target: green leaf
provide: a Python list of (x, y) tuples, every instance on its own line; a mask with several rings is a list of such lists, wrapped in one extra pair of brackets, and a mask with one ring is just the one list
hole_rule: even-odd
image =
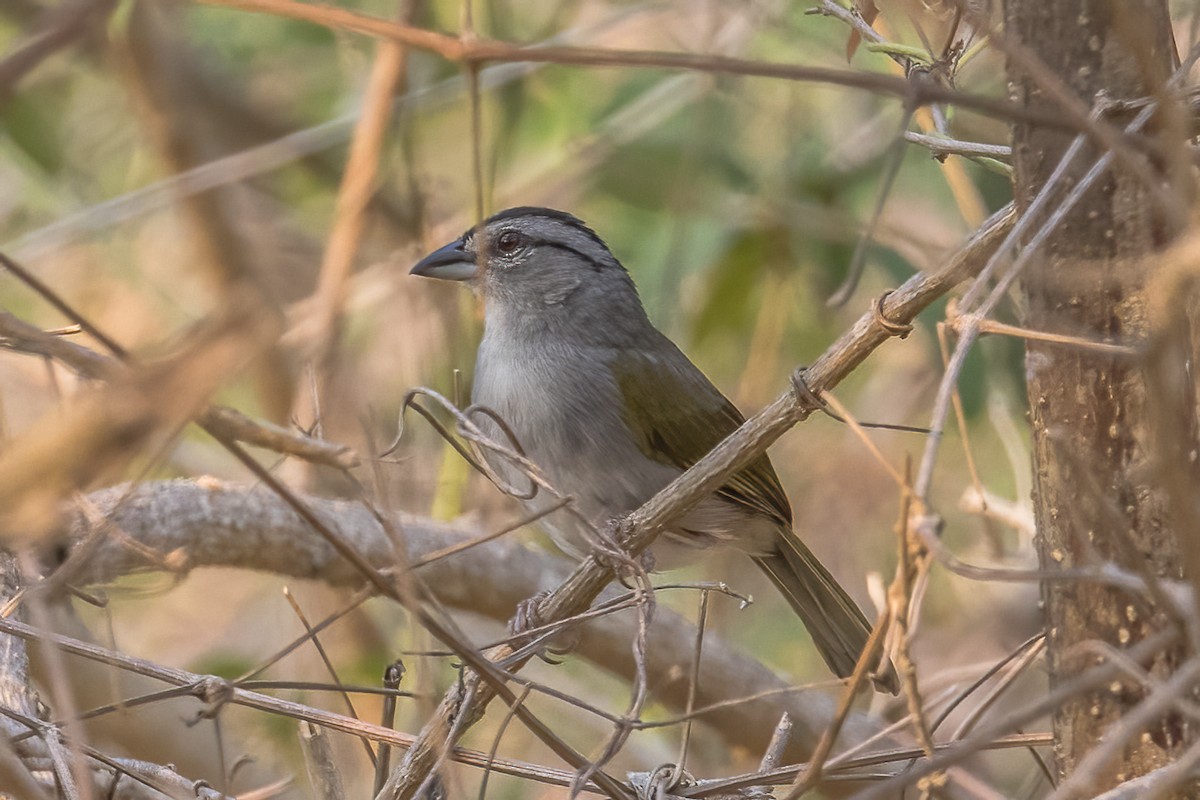
[(57, 174), (63, 167), (63, 160), (61, 133), (61, 103), (48, 99), (49, 93), (15, 94), (4, 104), (0, 105), (0, 126), (8, 135), (16, 146), (48, 174)]

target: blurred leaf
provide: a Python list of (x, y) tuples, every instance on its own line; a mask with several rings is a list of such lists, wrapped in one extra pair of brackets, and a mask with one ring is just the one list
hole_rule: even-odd
[(5, 103), (0, 105), (0, 125), (18, 148), (50, 175), (55, 175), (62, 169), (64, 161), (62, 150), (62, 113), (65, 99), (60, 92), (40, 92), (14, 95)]
[[(755, 182), (738, 164), (736, 152), (728, 148), (728, 141), (738, 136), (732, 125), (728, 106), (710, 95), (698, 102), (688, 105), (643, 136), (620, 150), (619, 157), (612, 158), (597, 175), (600, 190), (628, 204), (659, 213), (667, 209), (676, 214), (689, 207), (709, 207), (711, 198), (733, 189), (752, 186)], [(684, 169), (691, 164), (702, 165), (702, 169)]]
[(234, 680), (254, 669), (257, 665), (255, 660), (242, 655), (226, 651), (218, 651), (209, 653), (188, 667), (189, 671), (202, 675), (214, 675), (229, 680)]
[(758, 292), (764, 272), (786, 246), (782, 241), (778, 229), (752, 229), (738, 233), (709, 270), (705, 287), (705, 297), (698, 309), (692, 324), (692, 340), (700, 345), (709, 337), (733, 330), (741, 334), (752, 329), (758, 306)]

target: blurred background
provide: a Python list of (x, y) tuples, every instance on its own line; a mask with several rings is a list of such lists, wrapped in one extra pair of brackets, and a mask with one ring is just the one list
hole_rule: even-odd
[[(927, 146), (897, 142), (901, 132), (941, 128), (957, 139), (1003, 145), (1008, 124), (954, 108), (909, 120), (898, 98), (818, 83), (641, 68), (545, 64), (484, 64), (473, 74), (429, 51), (406, 50), (350, 274), (344, 281), (339, 337), (321, 327), (316, 294), (339, 212), (339, 186), (380, 45), (365, 35), (265, 14), (188, 2), (89, 2), (86, 11), (35, 0), (0, 3), (0, 53), (18, 53), (46, 30), (63, 31), (63, 43), (25, 70), (0, 73), (0, 250), (32, 271), (123, 346), (146, 358), (170, 351), (247, 287), (282, 332), (246, 368), (224, 378), (216, 399), (255, 417), (309, 429), (365, 453), (378, 452), (394, 437), (401, 396), (420, 385), (466, 400), (481, 312), (463, 288), (408, 277), (410, 264), (489, 213), (515, 204), (560, 207), (588, 221), (632, 273), (651, 317), (748, 416), (788, 388), (791, 370), (815, 359), (884, 292), (918, 271), (935, 269), (1011, 193), (1002, 159), (934, 158)], [(479, 35), (509, 41), (690, 53), (898, 74), (894, 59), (852, 39), (850, 26), (804, 2), (476, 1), (466, 16), (461, 2), (338, 0), (342, 8), (452, 34), (470, 23)], [(964, 425), (948, 430), (933, 493), (948, 547), (968, 562), (1009, 566), (1033, 565), (1021, 347), (996, 336), (975, 347), (960, 385)], [(199, 672), (238, 676), (303, 631), (276, 577), (213, 569), (186, 578), (142, 577), (105, 588), (106, 608), (75, 602), (73, 612), (94, 638), (133, 655)], [(897, 559), (898, 487), (849, 427), (819, 415), (781, 439), (770, 452), (795, 510), (796, 529), (868, 610), (876, 606), (868, 585), (889, 581)], [(297, 776), (285, 796), (307, 795), (293, 721), (231, 708), (215, 723), (182, 724), (191, 707), (183, 700), (104, 718), (93, 734), (125, 753), (177, 765), (184, 774), (234, 773), (234, 792)], [(969, 582), (934, 567), (913, 644), (931, 694), (977, 674), (1038, 631), (1037, 587)], [(393, 507), (487, 531), (520, 517), (520, 509), (467, 467), (425, 424), (411, 423), (393, 461), (358, 475)], [(723, 581), (758, 600), (746, 610), (725, 597), (714, 600), (711, 629), (799, 684), (829, 678), (800, 625), (748, 560), (716, 557), (667, 578)], [(942, 364), (936, 329), (947, 308), (939, 302), (906, 340), (889, 342), (836, 391), (838, 398), (862, 421), (925, 425)], [(392, 603), (373, 601), (322, 636), (345, 683), (377, 685), (384, 665), (403, 654), (437, 649)], [(20, 354), (0, 353), (0, 427), (15, 439), (82, 389), (79, 380), (60, 366)], [(197, 427), (103, 481), (210, 477), (247, 482), (246, 471)], [(952, 2), (880, 1), (876, 27), (894, 42), (940, 57), (954, 18)], [(629, 699), (624, 683), (570, 658), (563, 667), (533, 666), (530, 674), (618, 713)], [(1003, 57), (970, 39), (954, 85), (972, 93), (1004, 96)], [(68, 322), (10, 274), (0, 273), (2, 308), (47, 330)], [(294, 487), (327, 497), (350, 491), (336, 472), (259, 455)], [(678, 732), (639, 732), (616, 764), (646, 770), (673, 758)], [(857, 241), (886, 191), (858, 289), (840, 308), (827, 303), (844, 279)], [(716, 773), (752, 768), (761, 753), (732, 751), (701, 729), (695, 759)], [(407, 656), (413, 691), (441, 692), (456, 675), (449, 659)], [(925, 446), (921, 434), (874, 431), (870, 436), (897, 470)], [(314, 620), (345, 602), (341, 592), (295, 580), (286, 584)], [(995, 762), (1015, 796), (1037, 792), (1039, 777), (1027, 753)], [(280, 679), (326, 680), (313, 649), (302, 648), (269, 670)], [(337, 743), (358, 796), (369, 790), (369, 766), (357, 741)], [(554, 762), (528, 733), (513, 725), (500, 752), (529, 760)], [(559, 797), (566, 793), (496, 776), (489, 797)], [(101, 671), (82, 681), (80, 706), (96, 705), (117, 680)], [(982, 485), (1009, 520), (986, 519), (969, 502)], [(607, 727), (580, 714), (579, 745), (603, 740)], [(695, 594), (665, 593), (661, 601), (694, 618)], [(397, 727), (415, 732), (423, 716), (415, 703), (402, 707)], [(463, 619), (481, 642), (501, 634), (495, 624)], [(574, 713), (543, 697), (531, 703), (553, 720)], [(294, 691), (287, 696), (341, 711), (338, 699)], [(487, 750), (495, 723), (469, 735), (466, 745)], [(473, 792), (479, 772), (461, 769), (462, 786)], [(359, 706), (363, 718), (379, 719), (376, 700)], [(1036, 671), (1023, 678), (1028, 693), (1044, 685)], [(533, 548), (550, 548), (537, 531), (525, 531)], [(327, 357), (319, 391), (311, 364)]]

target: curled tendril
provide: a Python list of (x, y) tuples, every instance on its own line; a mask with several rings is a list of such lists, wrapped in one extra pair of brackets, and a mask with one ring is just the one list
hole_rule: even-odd
[[(406, 411), (411, 408), (423, 417), (437, 433), (471, 466), (486, 477), (504, 494), (523, 501), (531, 500), (541, 491), (545, 491), (555, 498), (570, 501), (569, 497), (556, 490), (540, 470), (526, 455), (515, 433), (493, 408), (476, 404), (461, 410), (442, 394), (426, 387), (417, 387), (407, 392), (402, 400), (396, 437), (380, 456), (381, 461), (395, 452), (406, 430)], [(630, 568), (635, 574), (641, 571), (619, 546), (615, 538), (586, 518), (569, 501), (564, 510), (583, 523), (583, 530), (592, 549), (600, 556)], [(484, 451), (497, 455), (530, 481), (529, 489), (523, 489), (512, 484), (490, 464)], [(456, 423), (454, 433), (438, 420), (432, 410), (419, 401), (426, 397), (454, 417)], [(507, 444), (497, 441), (482, 430), (475, 420), (484, 416), (496, 425)], [(468, 442), (465, 447), (459, 438)]]
[[(441, 394), (425, 387), (417, 387), (407, 392), (402, 400), (396, 437), (380, 455), (381, 459), (395, 453), (406, 431), (406, 413), (410, 408), (424, 418), (441, 438), (448, 444), (471, 466), (486, 477), (503, 493), (519, 500), (531, 500), (539, 491), (539, 481), (531, 471), (537, 470), (527, 458), (513, 431), (493, 410), (477, 405), (462, 411)], [(530, 487), (523, 490), (513, 485), (493, 469), (482, 454), (482, 450), (488, 450), (506, 459), (529, 479)], [(472, 414), (483, 414), (493, 421), (508, 440), (509, 446), (502, 445), (485, 434), (471, 418)], [(430, 398), (456, 419), (456, 429), (453, 433), (437, 419), (433, 412), (420, 402), (420, 398)], [(468, 441), (469, 449), (459, 441), (459, 437)]]

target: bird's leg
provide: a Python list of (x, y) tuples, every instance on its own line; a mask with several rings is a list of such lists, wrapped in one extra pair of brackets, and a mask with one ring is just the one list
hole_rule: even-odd
[[(519, 602), (513, 616), (507, 627), (515, 647), (521, 647), (532, 638), (531, 631), (544, 627), (547, 623), (542, 617), (540, 611), (541, 604), (551, 593), (547, 591), (540, 591), (531, 597)], [(551, 665), (562, 663), (561, 657), (570, 653), (578, 643), (579, 635), (577, 630), (566, 630), (555, 633), (548, 644), (538, 652), (538, 657)]]
[(618, 582), (624, 587), (635, 592), (639, 588), (630, 581), (639, 573), (653, 573), (656, 568), (656, 559), (652, 551), (647, 549), (634, 559), (628, 557), (620, 561), (614, 559), (604, 565), (612, 570)]
[(636, 560), (626, 551), (625, 546), (630, 530), (627, 518), (616, 518), (609, 521), (604, 527), (600, 539), (603, 544), (609, 546), (595, 546), (591, 555), (598, 564), (611, 571), (622, 585), (631, 588), (626, 579), (640, 571), (653, 572), (655, 565), (655, 560), (650, 550), (645, 550)]
[(540, 591), (518, 603), (513, 617), (509, 620), (508, 627), (510, 635), (514, 637), (522, 636), (532, 630), (542, 627), (545, 623), (540, 614), (540, 605), (551, 593), (547, 591)]

